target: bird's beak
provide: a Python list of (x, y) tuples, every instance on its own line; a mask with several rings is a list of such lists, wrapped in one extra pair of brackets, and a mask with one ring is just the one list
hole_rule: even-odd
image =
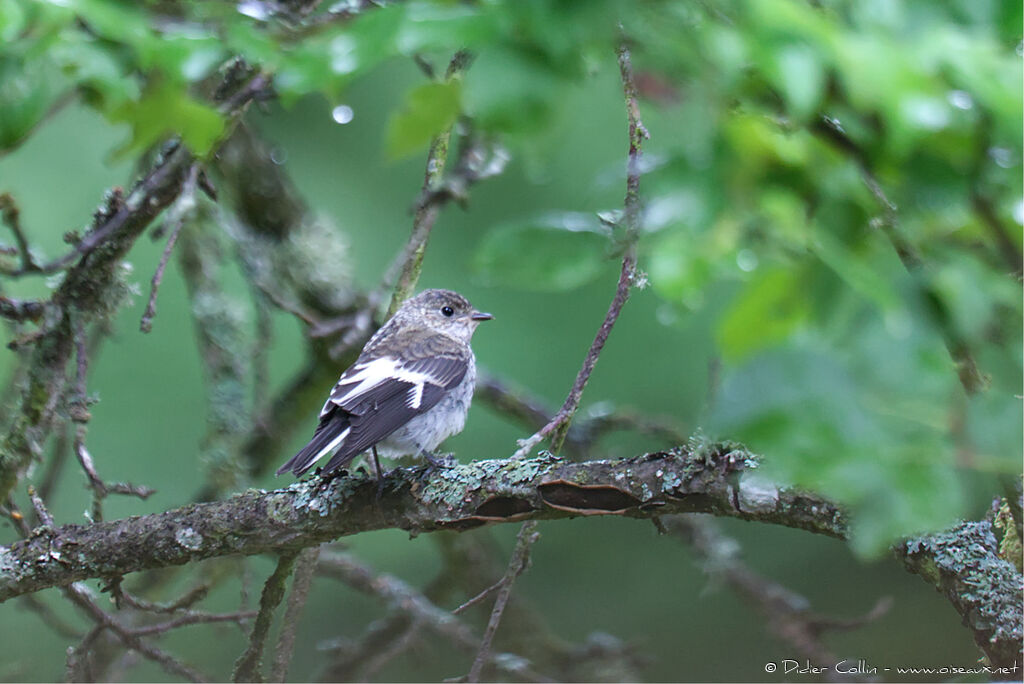
[(494, 318), (492, 314), (476, 311), (470, 314), (470, 319), (474, 321), (482, 321), (491, 320)]

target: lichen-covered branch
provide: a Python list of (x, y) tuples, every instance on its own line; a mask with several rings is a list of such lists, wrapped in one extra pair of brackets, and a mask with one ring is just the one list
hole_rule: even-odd
[[(72, 316), (91, 318), (109, 310), (119, 282), (120, 261), (149, 223), (179, 195), (192, 157), (184, 147), (176, 146), (164, 154), (153, 170), (124, 197), (116, 194), (110, 195), (106, 204), (98, 213), (92, 230), (81, 242), (92, 245), (69, 270), (51, 299), (52, 313), (43, 324), (44, 332), (36, 342), (25, 390), (18, 415), (0, 444), (0, 500), (5, 499), (17, 482), (20, 473), (40, 450), (64, 395), (67, 379), (65, 370), (73, 350)], [(99, 242), (94, 236), (104, 236)]]
[(742, 447), (726, 444), (695, 444), (621, 460), (571, 463), (555, 458), (486, 460), (444, 469), (424, 481), (421, 468), (397, 469), (386, 478), (380, 500), (376, 481), (366, 473), (342, 476), (326, 482), (316, 477), (272, 492), (251, 490), (224, 501), (195, 504), (171, 511), (84, 526), (76, 525), (37, 529), (31, 537), (0, 549), (0, 600), (89, 578), (108, 577), (232, 554), (249, 555), (304, 547), (365, 531), (394, 528), (420, 533), (443, 529), (464, 530), (492, 523), (602, 515), (648, 518), (669, 513), (700, 512), (784, 525), (842, 538), (846, 532), (844, 516), (837, 506), (815, 495), (776, 487), (750, 473), (757, 459)]
[(917, 574), (931, 584), (951, 602), (973, 634), (976, 643), (995, 668), (1019, 668), (1015, 671), (994, 674), (996, 679), (1019, 680), (1024, 636), (1024, 612), (1022, 605), (1024, 578), (1011, 563), (999, 557), (998, 546), (989, 521), (962, 522), (950, 531), (909, 540), (897, 546), (897, 551), (908, 570)]

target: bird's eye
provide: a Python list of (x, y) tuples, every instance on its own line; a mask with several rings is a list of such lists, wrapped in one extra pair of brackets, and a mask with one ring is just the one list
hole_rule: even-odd
[(446, 317), (451, 317), (454, 312), (453, 308), (449, 306), (445, 306), (440, 309), (440, 312)]

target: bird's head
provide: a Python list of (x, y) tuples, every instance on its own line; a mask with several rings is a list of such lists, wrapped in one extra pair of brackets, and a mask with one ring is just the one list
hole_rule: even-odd
[(421, 325), (461, 340), (468, 342), (479, 323), (494, 318), (491, 314), (477, 311), (465, 297), (453, 291), (440, 289), (428, 289), (404, 302), (395, 314), (394, 319)]

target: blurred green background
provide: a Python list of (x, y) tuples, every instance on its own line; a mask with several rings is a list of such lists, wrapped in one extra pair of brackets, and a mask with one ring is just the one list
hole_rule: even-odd
[[(919, 578), (905, 573), (884, 549), (896, 536), (984, 515), (998, 489), (996, 475), (1020, 470), (1020, 284), (1006, 271), (969, 201), (972, 172), (1020, 248), (1020, 3), (946, 3), (755, 3), (696, 9), (689, 3), (645, 3), (633, 14), (617, 3), (525, 3), (531, 11), (484, 3), (536, 31), (484, 46), (467, 76), (461, 106), (510, 146), (513, 159), (504, 174), (473, 187), (467, 207), (447, 206), (431, 237), (420, 287), (454, 288), (496, 317), (474, 339), (479, 366), (558, 405), (565, 396), (614, 290), (618, 265), (611, 245), (589, 233), (552, 248), (550, 212), (597, 213), (622, 207), (627, 126), (614, 51), (616, 18), (623, 15), (635, 41), (634, 60), (646, 83), (640, 108), (651, 137), (642, 189), (649, 211), (639, 253), (653, 287), (633, 292), (584, 395), (584, 412), (605, 402), (668, 420), (680, 430), (745, 441), (775, 477), (815, 487), (850, 504), (857, 515), (853, 546), (791, 530), (725, 521), (751, 567), (807, 597), (819, 613), (849, 617), (865, 613), (882, 595), (895, 598), (891, 611), (874, 623), (826, 638), (835, 653), (880, 667), (973, 664), (979, 655), (952, 607)], [(636, 520), (591, 519), (542, 523), (531, 569), (516, 586), (515, 595), (539, 608), (556, 634), (575, 643), (602, 631), (624, 640), (642, 660), (641, 676), (654, 681), (781, 681), (764, 664), (794, 657), (754, 610), (708, 576), (683, 544)], [(379, 59), (327, 94), (283, 90), (284, 100), (246, 114), (313, 209), (335, 227), (359, 287), (371, 290), (407, 237), (423, 173), (426, 137), (394, 155), (393, 119), (424, 78), (411, 60), (379, 46)], [(198, 449), (206, 429), (206, 398), (184, 282), (173, 261), (162, 286), (152, 334), (137, 329), (163, 242), (141, 239), (128, 258), (140, 293), (120, 313), (90, 370), (89, 389), (98, 394), (87, 441), (104, 479), (148, 484), (159, 491), (147, 501), (108, 499), (107, 518), (166, 510), (186, 503), (205, 480)], [(0, 189), (17, 199), (31, 243), (48, 258), (63, 254), (62, 233), (86, 226), (104, 191), (133, 179), (132, 156), (113, 154), (132, 134), (98, 108), (75, 100), (0, 157)], [(872, 219), (882, 214), (851, 160), (808, 133), (819, 110), (842, 117), (899, 205), (900, 228), (921, 251), (958, 327), (970, 340), (991, 386), (977, 398), (965, 399), (939, 332), (918, 299), (919, 290)], [(344, 586), (319, 578), (301, 623), (291, 679), (315, 678), (325, 642), (358, 635), (383, 607)], [(0, 680), (62, 679), (67, 642), (14, 602), (1, 606)], [(433, 540), (384, 531), (344, 541), (372, 565), (422, 587), (440, 565)], [(463, 461), (507, 456), (529, 431), (476, 402), (465, 431), (445, 445)], [(224, 678), (246, 637), (238, 628), (196, 625), (161, 642)], [(381, 680), (433, 680), (463, 674), (470, 661), (429, 637), (380, 671)], [(302, 366), (307, 349), (298, 320), (276, 313), (269, 379), (277, 390)], [(91, 499), (78, 468), (68, 467), (51, 509), (58, 522), (81, 522)], [(411, 3), (437, 11), (427, 52), (475, 40), (451, 4)], [(630, 433), (602, 441), (603, 456), (628, 456), (667, 445)], [(538, 258), (576, 274), (559, 283), (524, 278)], [(224, 584), (205, 605), (225, 611), (237, 605), (241, 581)], [(7, 296), (43, 296), (46, 281), (3, 282)], [(232, 269), (226, 283), (255, 326), (244, 278)], [(168, 675), (144, 660), (129, 678), (163, 682)], [(468, 533), (491, 535), (507, 553), (516, 530), (509, 526)], [(255, 595), (272, 565), (256, 558), (247, 590)], [(352, 107), (352, 121), (340, 126), (331, 116), (338, 103)], [(807, 37), (820, 29), (833, 50), (827, 54)], [(312, 413), (291, 446), (299, 448), (315, 422)], [(251, 485), (271, 489), (289, 481), (268, 476)], [(952, 55), (921, 55), (921, 46), (937, 44)], [(972, 156), (985, 135), (980, 172)], [(470, 619), (481, 626), (487, 610), (477, 608)], [(43, 592), (61, 614), (69, 609)]]

